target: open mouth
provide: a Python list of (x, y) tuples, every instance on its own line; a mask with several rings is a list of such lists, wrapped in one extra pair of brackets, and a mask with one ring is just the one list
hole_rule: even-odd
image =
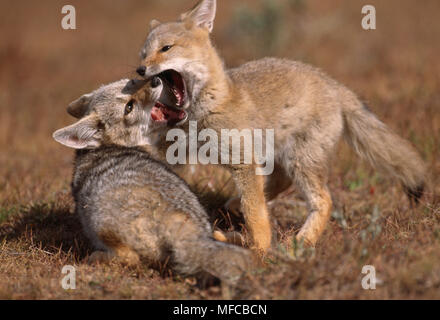
[(170, 126), (173, 126), (181, 124), (186, 121), (188, 116), (185, 110), (183, 109), (187, 100), (187, 91), (185, 82), (181, 74), (173, 70), (168, 70), (161, 73), (156, 76), (163, 82), (163, 88), (161, 96), (153, 108), (151, 115), (152, 121), (160, 123), (165, 123)]
[(160, 123), (164, 123), (170, 126), (178, 125), (186, 121), (187, 117), (187, 113), (183, 110), (176, 110), (172, 107), (170, 107), (158, 101), (153, 108), (151, 113), (151, 117), (154, 122)]

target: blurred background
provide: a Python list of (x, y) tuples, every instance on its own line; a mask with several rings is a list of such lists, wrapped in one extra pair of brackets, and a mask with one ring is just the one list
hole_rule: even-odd
[[(380, 223), (384, 230), (381, 240), (400, 239), (383, 261), (394, 261), (387, 266), (391, 275), (396, 268), (394, 258), (406, 256), (403, 250), (410, 234), (421, 239), (411, 250), (423, 254), (426, 242), (435, 243), (436, 255), (429, 261), (430, 265), (440, 266), (439, 244), (440, 234), (439, 208), (440, 174), (440, 0), (331, 0), (219, 0), (213, 40), (228, 67), (237, 66), (247, 61), (268, 56), (285, 57), (315, 65), (356, 92), (382, 120), (402, 136), (411, 141), (429, 164), (430, 186), (421, 214), (432, 214), (426, 226), (432, 234), (427, 239), (425, 229), (410, 229), (426, 220), (422, 216), (407, 225), (408, 205), (400, 186), (368, 167), (344, 143), (340, 146), (333, 164), (330, 183), (335, 205), (331, 228), (322, 242), (341, 236), (361, 241), (345, 244), (359, 249), (354, 260), (364, 261), (367, 245), (358, 233), (375, 227), (376, 220), (356, 220), (357, 214), (369, 214), (378, 206), (384, 219)], [(10, 217), (20, 214), (32, 215), (71, 212), (70, 184), (73, 151), (58, 144), (51, 137), (54, 131), (75, 121), (65, 113), (67, 104), (107, 82), (134, 76), (139, 62), (138, 53), (146, 37), (150, 20), (172, 21), (195, 4), (196, 0), (92, 0), (59, 1), (0, 0), (0, 223), (6, 223)], [(377, 30), (366, 31), (361, 28), (362, 7), (367, 4), (375, 6), (377, 13)], [(76, 7), (76, 30), (62, 30), (62, 7), (68, 3)], [(225, 181), (208, 173), (199, 177), (202, 187), (222, 192), (233, 188), (225, 188)], [(274, 217), (280, 212), (293, 210), (288, 201), (292, 196), (288, 194), (281, 206), (273, 209)], [(396, 224), (387, 225), (389, 216), (392, 221), (404, 220), (403, 229), (397, 232), (393, 229)], [(405, 291), (398, 286), (381, 297), (389, 297)], [(336, 258), (323, 272), (336, 269), (340, 263)], [(417, 285), (417, 279), (410, 276), (409, 289)], [(440, 284), (439, 276), (426, 282)], [(347, 222), (357, 228), (347, 230)], [(61, 225), (58, 220), (50, 221), (56, 226)], [(325, 291), (316, 291), (316, 298)], [(67, 240), (64, 233), (59, 242)], [(304, 273), (313, 268), (305, 266)]]
[[(195, 0), (114, 0), (74, 1), (77, 20), (77, 30), (62, 30), (62, 7), (70, 2), (50, 0), (40, 1), (0, 1), (0, 204), (8, 206), (17, 202), (43, 200), (50, 197), (50, 191), (66, 185), (65, 178), (70, 176), (72, 152), (55, 143), (51, 137), (53, 131), (73, 121), (64, 111), (69, 102), (105, 83), (126, 77), (135, 77), (134, 71), (138, 63), (138, 51), (146, 38), (148, 22), (155, 17), (163, 21), (172, 21), (194, 4)], [(220, 0), (213, 38), (227, 66), (233, 67), (250, 60), (268, 56), (284, 57), (303, 61), (321, 68), (359, 94), (383, 120), (401, 134), (413, 141), (438, 171), (439, 126), (440, 24), (439, 19), (440, 1), (392, 0), (382, 1), (338, 0), (328, 1), (306, 0)], [(361, 28), (361, 8), (366, 4), (375, 5), (377, 12), (377, 30), (366, 31)]]

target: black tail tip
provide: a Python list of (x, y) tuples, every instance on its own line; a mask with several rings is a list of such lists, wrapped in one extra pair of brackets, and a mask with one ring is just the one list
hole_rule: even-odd
[(415, 188), (411, 188), (405, 187), (405, 192), (411, 202), (415, 203), (417, 205), (419, 204), (420, 200), (421, 197), (423, 196), (425, 188), (425, 184), (421, 184)]

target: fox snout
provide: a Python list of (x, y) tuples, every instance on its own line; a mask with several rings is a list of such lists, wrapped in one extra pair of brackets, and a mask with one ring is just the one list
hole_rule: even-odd
[(152, 78), (151, 82), (151, 86), (152, 88), (156, 88), (160, 86), (162, 84), (162, 80), (157, 76), (156, 76)]
[(142, 77), (144, 77), (146, 73), (147, 68), (145, 67), (147, 66), (141, 66), (136, 69), (136, 73), (137, 73)]
[[(152, 75), (148, 74), (147, 73), (147, 67), (145, 66), (141, 66), (136, 69), (136, 73), (142, 77), (144, 78), (148, 78)], [(161, 79), (157, 76), (153, 76), (151, 79), (151, 86), (152, 88), (156, 88), (162, 84), (162, 83)]]

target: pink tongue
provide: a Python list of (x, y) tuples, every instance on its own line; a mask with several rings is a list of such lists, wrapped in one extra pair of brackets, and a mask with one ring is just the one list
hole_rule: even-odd
[(151, 116), (154, 121), (166, 121), (165, 115), (164, 114), (161, 110), (161, 109), (155, 106), (154, 106), (151, 113)]
[(160, 105), (157, 105), (152, 108), (151, 115), (152, 120), (156, 122), (174, 122), (176, 123), (186, 118), (186, 114), (184, 111), (176, 112), (165, 107)]

